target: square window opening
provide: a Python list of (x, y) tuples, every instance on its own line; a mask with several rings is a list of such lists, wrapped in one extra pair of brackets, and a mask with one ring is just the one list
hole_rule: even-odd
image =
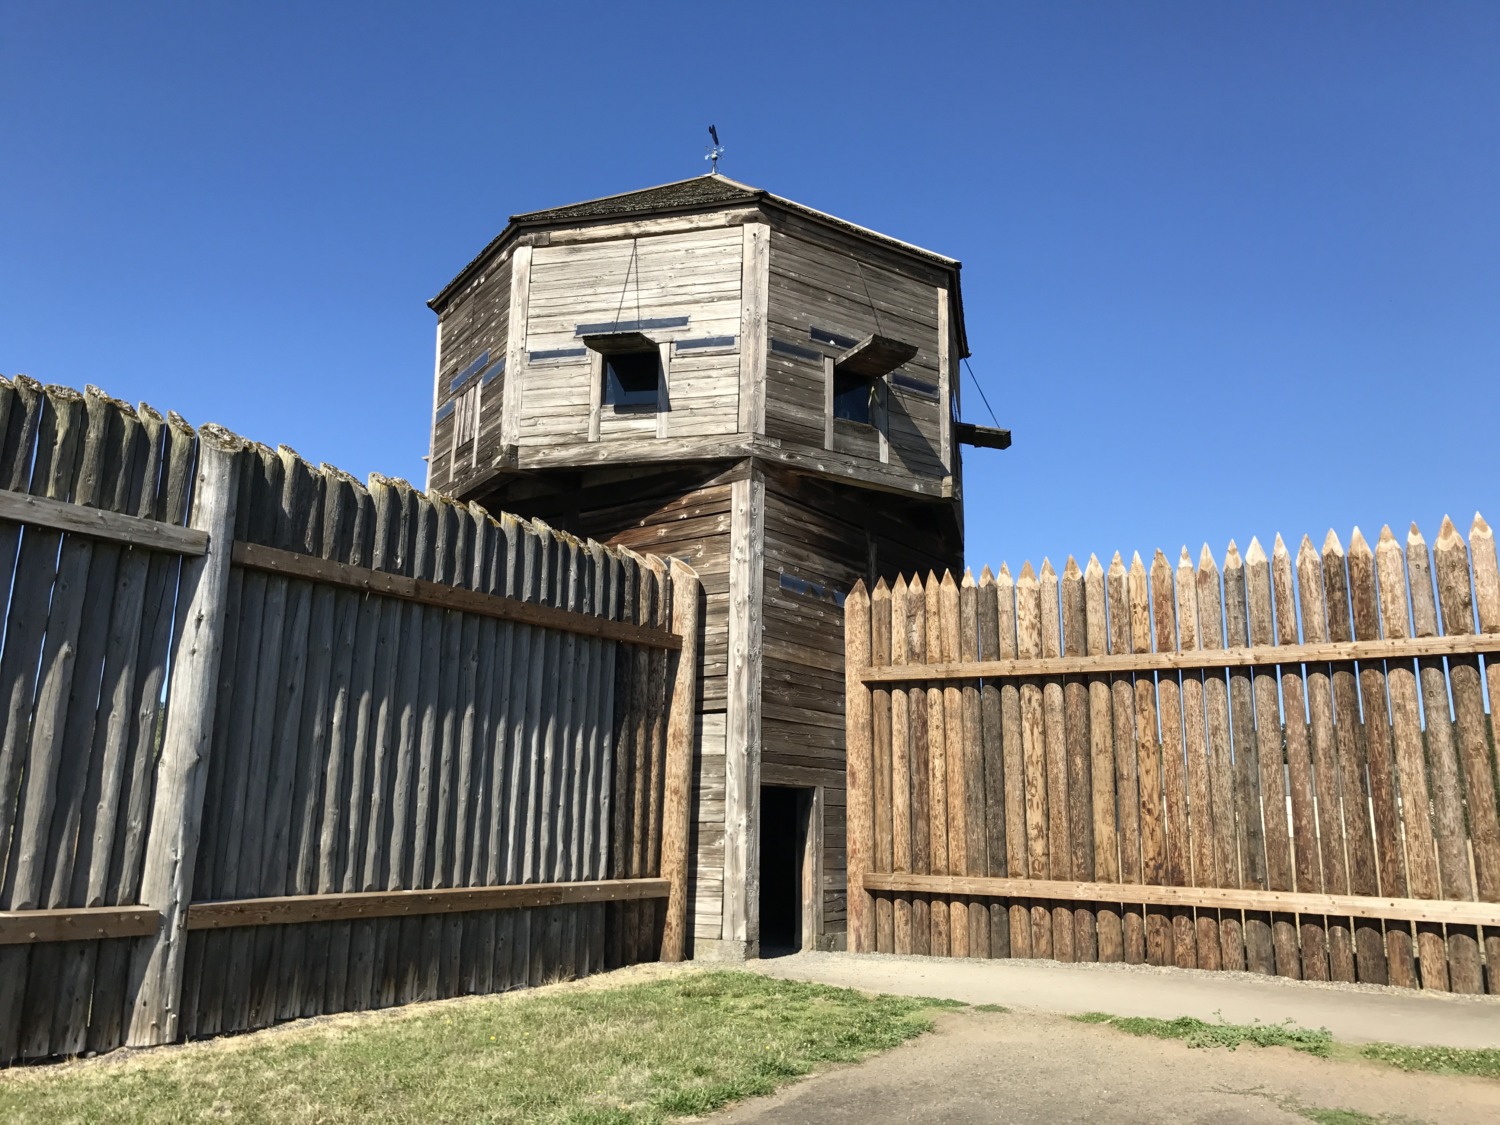
[(871, 424), (872, 403), (874, 388), (870, 381), (860, 376), (844, 374), (836, 372), (834, 376), (833, 401), (834, 417), (867, 425)]
[(602, 401), (605, 406), (614, 406), (616, 413), (635, 412), (653, 412), (658, 409), (662, 379), (660, 356), (655, 349), (648, 351), (621, 352), (605, 355), (603, 359), (604, 383)]

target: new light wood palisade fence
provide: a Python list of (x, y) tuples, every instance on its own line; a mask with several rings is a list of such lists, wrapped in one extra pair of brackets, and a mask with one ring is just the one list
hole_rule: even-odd
[(686, 922), (686, 857), (700, 586), (690, 568), (582, 541), (374, 476), (369, 484), (208, 426), (195, 433), (179, 417), (21, 378), (0, 381), (0, 582), (7, 595), (0, 691), (0, 1063), (265, 1026), (280, 1019), (500, 990), (682, 952)]
[(1068, 562), (1060, 580), (1050, 564), (959, 581), (950, 574), (855, 589), (846, 602), (850, 937), (854, 950), (1173, 965), (1469, 992), (1500, 991), (1500, 846), (1493, 733), (1484, 701), (1500, 690), (1500, 579), (1491, 529), (1477, 516), (1467, 542), (1446, 519), (1431, 552), (1414, 525), (1404, 545), (1384, 529), (1373, 551), (1356, 528), (1347, 553), (1331, 531), (1319, 552), (1305, 537), (1294, 559), (1278, 536), (1270, 559), (1254, 540), (1243, 559), (1231, 542), (1222, 573), (1206, 546), (1195, 566), (1185, 550), (1175, 567), (1158, 551), (1151, 566)]

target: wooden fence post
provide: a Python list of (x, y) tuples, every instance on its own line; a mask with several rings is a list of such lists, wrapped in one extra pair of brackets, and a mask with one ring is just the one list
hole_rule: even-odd
[(190, 527), (209, 533), (207, 553), (184, 561), (167, 712), (146, 849), (139, 902), (162, 913), (162, 925), (154, 937), (142, 940), (133, 954), (130, 975), (130, 1021), (126, 1044), (134, 1047), (174, 1042), (178, 1035), (188, 907), (192, 889), (223, 638), (236, 502), (238, 454), (245, 443), (218, 426), (200, 428), (197, 475)]
[(670, 565), (672, 631), (682, 639), (671, 689), (665, 762), (661, 860), (661, 874), (670, 884), (660, 957), (661, 961), (681, 961), (685, 955), (689, 913), (688, 875), (699, 651), (698, 640), (702, 587), (694, 570), (679, 560), (672, 559)]
[(873, 845), (871, 692), (860, 676), (871, 660), (871, 629), (870, 600), (863, 581), (857, 582), (845, 600), (846, 675), (847, 869), (847, 910), (849, 947), (852, 952), (875, 952), (875, 933), (873, 903), (863, 878), (869, 872)]

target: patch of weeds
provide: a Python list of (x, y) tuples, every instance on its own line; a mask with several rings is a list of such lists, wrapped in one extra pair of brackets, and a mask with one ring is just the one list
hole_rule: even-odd
[(1464, 1075), (1500, 1079), (1500, 1048), (1469, 1049), (1440, 1047), (1415, 1047), (1384, 1043), (1372, 1043), (1362, 1047), (1359, 1052), (1362, 1057), (1409, 1071)]
[(1179, 1040), (1194, 1048), (1222, 1047), (1234, 1049), (1247, 1042), (1260, 1047), (1282, 1046), (1320, 1057), (1329, 1057), (1333, 1044), (1331, 1033), (1326, 1029), (1309, 1029), (1296, 1026), (1289, 1020), (1276, 1024), (1233, 1024), (1223, 1021), (1211, 1023), (1192, 1017), (1181, 1017), (1171, 1020), (1146, 1017), (1124, 1017), (1092, 1012), (1070, 1017), (1078, 1022), (1107, 1024), (1126, 1033), (1139, 1036)]
[(980, 1004), (972, 1006), (972, 1010), (976, 1012), (993, 1013), (1007, 1013), (1011, 1010), (1004, 1005), (996, 1004)]
[(971, 1006), (966, 1003), (957, 999), (929, 997), (914, 997), (916, 1002), (925, 1006), (947, 1009), (967, 1008)]
[(1370, 1115), (1357, 1110), (1315, 1107), (1298, 1107), (1297, 1112), (1318, 1125), (1379, 1125), (1385, 1118)]

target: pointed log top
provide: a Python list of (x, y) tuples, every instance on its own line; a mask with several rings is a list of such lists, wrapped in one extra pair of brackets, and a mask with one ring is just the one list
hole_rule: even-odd
[(1290, 556), (1282, 535), (1278, 532), (1275, 537), (1273, 545), (1273, 556), (1279, 555), (1282, 556)]
[(1013, 584), (1013, 579), (1007, 563), (1002, 562), (1000, 569), (997, 576), (997, 582), (1001, 584)]
[(898, 574), (892, 588), (894, 593), (899, 595), (906, 593), (908, 587), (904, 576)]
[(923, 583), (920, 574), (914, 573), (908, 583), (907, 587), (909, 596), (914, 597), (920, 601), (924, 590)]
[(205, 440), (228, 452), (237, 452), (247, 447), (247, 442), (238, 435), (215, 423), (207, 423), (201, 429), (199, 435), (201, 440)]
[(1113, 575), (1117, 573), (1124, 574), (1124, 566), (1120, 552), (1116, 551), (1113, 557), (1109, 569), (1109, 573)]
[(1379, 536), (1379, 545), (1382, 546), (1388, 542), (1394, 544), (1395, 540), (1394, 536), (1389, 525), (1387, 524), (1383, 526)]
[(1305, 561), (1315, 560), (1318, 555), (1309, 536), (1305, 534), (1302, 538), (1299, 548), (1298, 555), (1299, 566)]
[(1086, 578), (1093, 578), (1102, 575), (1103, 571), (1097, 555), (1091, 553), (1088, 563), (1085, 569), (1085, 574)]
[(1056, 573), (1048, 557), (1044, 557), (1040, 574), (1043, 579), (1055, 579)]
[(1022, 569), (1018, 578), (1018, 582), (1025, 582), (1034, 583), (1036, 580), (1035, 573), (1029, 560), (1027, 560), (1023, 565)]
[(1067, 558), (1063, 572), (1065, 578), (1076, 578), (1080, 576), (1081, 572), (1074, 556), (1070, 554)]
[(1416, 546), (1420, 545), (1425, 547), (1426, 542), (1417, 524), (1414, 521), (1410, 526), (1407, 538), (1407, 542), (1409, 546)]
[(1471, 539), (1476, 535), (1487, 537), (1491, 535), (1491, 531), (1489, 526), (1480, 513), (1476, 511), (1471, 527), (1470, 535)]
[(1459, 538), (1459, 534), (1450, 517), (1445, 514), (1440, 529), (1437, 542), (1441, 543)]
[(1355, 526), (1352, 531), (1349, 549), (1349, 554), (1370, 554), (1370, 548), (1359, 527)]
[(1139, 551), (1135, 551), (1132, 556), (1132, 560), (1130, 566), (1130, 570), (1134, 571), (1138, 569), (1144, 571), (1144, 564)]
[(1152, 565), (1155, 569), (1158, 565), (1163, 566), (1169, 566), (1167, 556), (1161, 548), (1157, 548), (1154, 553)]
[(890, 589), (883, 576), (876, 583), (872, 596), (872, 600), (888, 600), (890, 596)]
[(926, 585), (929, 587), (934, 587), (939, 585), (940, 583), (939, 579), (935, 571), (929, 570), (926, 581)]
[(1253, 565), (1266, 562), (1267, 557), (1257, 537), (1253, 536), (1245, 556), (1246, 565)]
[(868, 596), (866, 586), (863, 578), (856, 581), (846, 597), (846, 603), (851, 600), (865, 600)]
[(994, 583), (995, 579), (990, 567), (986, 564), (982, 569), (980, 577), (980, 585), (989, 585)]
[(1324, 541), (1322, 548), (1322, 553), (1326, 556), (1339, 557), (1343, 555), (1343, 549), (1339, 539), (1334, 530), (1330, 529)]
[(976, 583), (971, 569), (966, 567), (963, 577), (960, 584), (964, 588), (976, 588)]
[(1185, 544), (1181, 548), (1178, 563), (1178, 569), (1192, 569), (1192, 560), (1188, 549)]
[(951, 569), (944, 572), (940, 585), (945, 588), (956, 588), (956, 584)]
[(1213, 554), (1209, 545), (1205, 542), (1202, 547), (1199, 557), (1199, 569), (1205, 571), (1217, 569), (1217, 564)]
[(1227, 547), (1224, 567), (1225, 571), (1243, 569), (1243, 562), (1235, 541), (1231, 539)]

